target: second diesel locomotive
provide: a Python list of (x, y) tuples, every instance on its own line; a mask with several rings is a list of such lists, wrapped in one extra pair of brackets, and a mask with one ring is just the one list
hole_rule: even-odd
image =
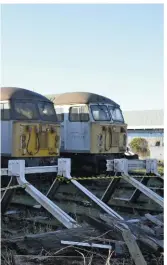
[(58, 119), (61, 125), (61, 156), (66, 157), (71, 157), (73, 166), (74, 167), (84, 171), (100, 173), (106, 170), (106, 159), (123, 158), (138, 158), (135, 156), (126, 156), (127, 144), (127, 124), (126, 124), (119, 104), (108, 98), (100, 95), (87, 92), (74, 92), (70, 93), (67, 93), (55, 95), (47, 95), (46, 97), (54, 103)]

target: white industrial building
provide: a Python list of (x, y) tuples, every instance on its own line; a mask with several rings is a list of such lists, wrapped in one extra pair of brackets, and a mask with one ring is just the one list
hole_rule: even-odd
[(133, 138), (139, 137), (144, 138), (148, 141), (150, 152), (150, 158), (155, 158), (159, 160), (163, 160), (164, 158), (164, 111), (162, 110), (145, 110), (143, 111), (124, 111), (124, 115), (125, 121), (128, 125), (128, 143), (130, 143)]

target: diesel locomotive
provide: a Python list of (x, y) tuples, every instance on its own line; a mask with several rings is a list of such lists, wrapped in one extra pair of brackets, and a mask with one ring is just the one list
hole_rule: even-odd
[(8, 159), (24, 159), (26, 162), (26, 166), (48, 165), (53, 163), (60, 153), (60, 129), (53, 103), (46, 97), (37, 93), (26, 89), (15, 87), (1, 87), (1, 94), (0, 102), (1, 110), (1, 161), (2, 167), (8, 167)]
[(124, 120), (123, 114), (119, 104), (108, 98), (97, 94), (86, 92), (74, 92), (68, 93), (50, 95), (45, 96), (54, 103), (54, 104), (58, 119), (61, 125), (61, 147), (60, 152), (61, 156), (72, 158), (72, 166), (83, 171), (88, 171), (94, 173), (99, 173), (106, 170), (106, 159), (123, 158), (138, 158), (135, 156), (126, 156), (127, 144), (127, 125)]

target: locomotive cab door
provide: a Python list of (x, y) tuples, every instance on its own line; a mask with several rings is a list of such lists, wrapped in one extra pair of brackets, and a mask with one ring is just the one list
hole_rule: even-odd
[(64, 133), (65, 131), (64, 140), (65, 138), (64, 145), (64, 150), (67, 152), (74, 152), (78, 153), (89, 152), (90, 148), (90, 132), (89, 125), (90, 127), (89, 117), (89, 113), (88, 106), (83, 104), (81, 105), (73, 105), (69, 107), (68, 116), (65, 120), (64, 123)]

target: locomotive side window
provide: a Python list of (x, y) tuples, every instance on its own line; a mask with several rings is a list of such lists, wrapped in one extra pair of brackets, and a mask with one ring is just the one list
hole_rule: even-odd
[(80, 120), (80, 118), (79, 107), (71, 107), (70, 109), (69, 116), (69, 120), (73, 122), (79, 122)]
[(80, 106), (80, 121), (85, 122), (89, 121), (89, 115), (87, 106)]
[(37, 111), (35, 103), (27, 102), (15, 102), (14, 104), (15, 118), (18, 119), (36, 119), (40, 118), (37, 116), (39, 116)]
[(9, 103), (2, 103), (0, 104), (1, 110), (1, 120), (9, 120), (10, 118), (10, 108)]
[(111, 106), (108, 107), (113, 121), (122, 122), (123, 124), (124, 121), (122, 113), (120, 109), (119, 108), (115, 108)]
[(1, 120), (3, 120), (3, 103), (0, 103), (1, 115)]
[(76, 106), (74, 107), (70, 107), (69, 114), (69, 120), (73, 122), (85, 122), (89, 121), (89, 115), (87, 106)]
[(109, 121), (111, 120), (109, 112), (107, 106), (103, 105), (92, 105), (91, 108), (92, 114), (95, 121)]
[(44, 102), (40, 102), (39, 104), (38, 102), (38, 106), (41, 118), (44, 120), (50, 120), (55, 121), (57, 120), (56, 113), (55, 108), (54, 110), (54, 105), (51, 103)]
[(60, 108), (56, 107), (56, 110), (57, 118), (59, 122), (63, 122), (64, 120), (64, 112), (63, 108)]
[(0, 103), (1, 116), (1, 121), (3, 118), (3, 103)]

